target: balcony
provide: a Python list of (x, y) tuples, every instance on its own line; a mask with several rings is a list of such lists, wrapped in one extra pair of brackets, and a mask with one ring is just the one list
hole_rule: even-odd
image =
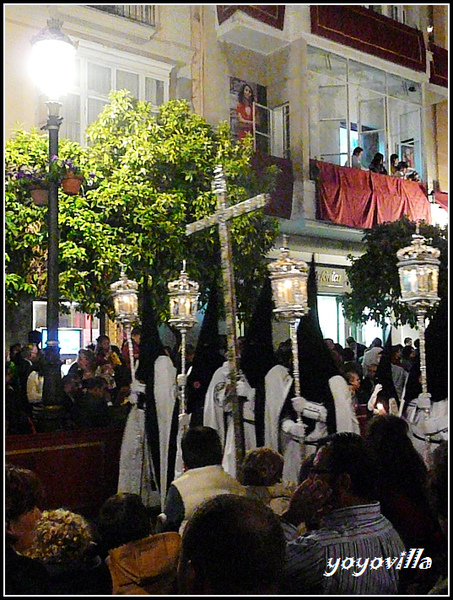
[(285, 5), (234, 5), (217, 5), (218, 24), (216, 27), (218, 40), (240, 46), (263, 55), (271, 54), (289, 43), (283, 33)]
[(367, 229), (383, 223), (396, 221), (405, 215), (412, 221), (424, 220), (429, 223), (433, 223), (431, 203), (428, 198), (427, 191), (425, 184), (347, 167), (343, 167), (325, 162), (310, 160), (311, 177), (316, 181), (316, 219), (335, 224), (356, 228)]

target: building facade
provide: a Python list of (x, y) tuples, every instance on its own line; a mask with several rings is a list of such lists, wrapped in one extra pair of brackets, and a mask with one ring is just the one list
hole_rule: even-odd
[[(254, 93), (255, 109), (252, 126), (257, 156), (262, 161), (278, 162), (283, 174), (268, 213), (277, 217), (293, 256), (309, 262), (314, 254), (318, 271), (319, 311), (323, 334), (342, 344), (350, 333), (367, 344), (378, 334), (372, 327), (355, 330), (342, 317), (340, 300), (348, 285), (345, 268), (349, 263), (348, 255), (358, 256), (362, 253), (363, 211), (355, 200), (354, 185), (358, 195), (362, 182), (353, 180), (349, 167), (353, 149), (358, 145), (364, 149), (362, 161), (366, 167), (376, 152), (382, 152), (388, 170), (390, 154), (396, 153), (419, 173), (425, 188), (411, 217), (422, 214), (441, 224), (447, 222), (448, 182), (448, 5), (12, 5), (5, 5), (5, 134), (10, 136), (16, 123), (26, 128), (42, 125), (46, 120), (44, 100), (37, 94), (26, 67), (32, 39), (52, 16), (63, 21), (63, 31), (78, 43), (78, 77), (74, 88), (63, 103), (61, 136), (83, 142), (85, 127), (95, 119), (107, 101), (109, 90), (127, 88), (156, 107), (172, 98), (184, 98), (213, 126), (226, 119), (239, 137), (238, 104), (239, 91), (246, 83)], [(346, 196), (348, 211), (336, 212), (332, 205), (334, 191), (327, 184), (327, 170), (334, 174), (349, 172), (351, 189)], [(401, 328), (395, 341), (411, 333)], [(401, 205), (399, 190), (391, 202)]]

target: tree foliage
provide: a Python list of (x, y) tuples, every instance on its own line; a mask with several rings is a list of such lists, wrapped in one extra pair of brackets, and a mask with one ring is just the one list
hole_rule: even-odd
[[(155, 309), (161, 322), (168, 319), (168, 282), (178, 277), (184, 258), (189, 276), (199, 282), (202, 302), (215, 275), (221, 286), (219, 241), (216, 227), (186, 236), (185, 225), (214, 213), (217, 199), (211, 188), (215, 165), (222, 164), (227, 179), (229, 204), (234, 204), (257, 194), (270, 191), (276, 174), (272, 167), (259, 182), (251, 169), (252, 143), (234, 143), (227, 122), (213, 128), (200, 116), (192, 113), (187, 102), (179, 100), (168, 101), (154, 116), (149, 103), (137, 101), (128, 91), (111, 92), (109, 103), (87, 130), (88, 147), (84, 148), (73, 142), (60, 140), (58, 157), (75, 159), (81, 167), (88, 183), (80, 196), (68, 196), (59, 190), (60, 264), (60, 298), (78, 303), (82, 311), (95, 315), (102, 311), (114, 316), (109, 285), (118, 279), (123, 264), (127, 275), (140, 283), (151, 274)], [(7, 304), (15, 304), (20, 296), (42, 298), (46, 296), (47, 209), (33, 206), (27, 191), (12, 175), (20, 165), (45, 166), (48, 161), (48, 138), (35, 130), (28, 132), (19, 129), (6, 144), (5, 156), (6, 170), (5, 218), (6, 232), (5, 257), (6, 266), (5, 291)], [(259, 210), (232, 220), (231, 229), (238, 312), (245, 320), (252, 310), (266, 273), (266, 255), (272, 247), (278, 232), (278, 222)]]
[[(401, 290), (397, 265), (398, 261), (396, 254), (398, 250), (409, 245), (416, 230), (416, 223), (410, 221), (406, 216), (397, 221), (380, 225), (366, 231), (363, 240), (366, 252), (360, 257), (348, 256), (352, 263), (346, 270), (352, 290), (343, 296), (343, 308), (345, 316), (352, 322), (364, 323), (371, 319), (384, 326), (390, 319), (393, 325), (409, 325), (416, 327), (416, 317), (406, 304), (401, 301)], [(428, 243), (440, 250), (440, 262), (438, 295), (442, 298), (448, 296), (448, 246), (447, 229), (420, 222), (419, 231), (426, 239)], [(434, 313), (435, 308), (428, 311), (428, 317)]]

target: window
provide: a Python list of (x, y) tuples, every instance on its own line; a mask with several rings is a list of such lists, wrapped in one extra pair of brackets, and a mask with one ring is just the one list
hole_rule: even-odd
[[(169, 100), (169, 83), (170, 73), (173, 67), (169, 64), (99, 46), (95, 44), (81, 41), (78, 50), (76, 79), (74, 88), (68, 96), (63, 99), (61, 113), (63, 120), (60, 131), (60, 136), (85, 144), (85, 131), (88, 125), (94, 121), (107, 103), (110, 90), (128, 89), (137, 98), (151, 103), (153, 111), (157, 112), (159, 106)], [(45, 121), (45, 115), (40, 115), (43, 122)], [(39, 107), (45, 106), (44, 101)]]
[(310, 104), (309, 111), (309, 129), (310, 158), (321, 160), (342, 166), (346, 163), (353, 150), (357, 145), (363, 148), (362, 165), (368, 166), (376, 152), (382, 153), (388, 162), (390, 154), (396, 153), (401, 157), (405, 141), (411, 139), (414, 167), (423, 181), (423, 170), (421, 130), (421, 113), (422, 97), (420, 84), (396, 75), (313, 47), (308, 47), (308, 79)]
[(87, 5), (90, 7), (105, 12), (145, 24), (153, 26), (155, 25), (155, 5)]

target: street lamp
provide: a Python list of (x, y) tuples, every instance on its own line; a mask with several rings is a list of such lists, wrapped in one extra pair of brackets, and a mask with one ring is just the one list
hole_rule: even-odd
[[(274, 313), (283, 320), (289, 321), (290, 327), (290, 336), (292, 344), (293, 364), (293, 373), (296, 396), (300, 396), (300, 383), (296, 321), (308, 313), (307, 292), (308, 266), (304, 261), (299, 261), (291, 257), (289, 250), (286, 246), (286, 238), (284, 238), (281, 250), (281, 256), (269, 265), (270, 277), (275, 305)], [(303, 420), (298, 413), (298, 421)]]
[(110, 285), (112, 293), (116, 320), (123, 325), (126, 334), (128, 345), (131, 369), (131, 381), (133, 385), (135, 381), (135, 370), (132, 338), (131, 334), (132, 324), (136, 319), (138, 314), (138, 293), (137, 295), (138, 284), (133, 280), (128, 279), (123, 269), (119, 280)]
[[(75, 71), (75, 46), (69, 37), (60, 30), (62, 22), (54, 19), (48, 19), (46, 28), (32, 39), (32, 69), (37, 85), (48, 98), (46, 103), (48, 115), (47, 122), (42, 128), (49, 131), (49, 169), (52, 155), (58, 156), (58, 135), (62, 119), (59, 115), (61, 104), (59, 99), (69, 91)], [(47, 297), (47, 342), (45, 350), (45, 367), (43, 391), (43, 406), (58, 405), (61, 391), (61, 367), (58, 338), (59, 316), (59, 266), (58, 262), (59, 240), (58, 207), (58, 183), (51, 180), (49, 186), (48, 221)]]
[(170, 306), (170, 316), (169, 323), (175, 326), (181, 333), (181, 373), (178, 378), (181, 402), (180, 414), (186, 414), (185, 390), (186, 386), (186, 336), (187, 330), (193, 326), (197, 321), (196, 316), (197, 312), (199, 295), (198, 291), (199, 287), (198, 283), (189, 279), (185, 270), (186, 266), (185, 259), (178, 279), (168, 283)]
[(412, 241), (410, 245), (397, 251), (398, 267), (401, 290), (401, 300), (407, 304), (411, 310), (415, 311), (420, 337), (420, 343), (419, 348), (422, 392), (427, 393), (425, 337), (425, 319), (427, 310), (431, 307), (437, 305), (440, 299), (437, 295), (438, 286), (439, 268), (440, 263), (439, 259), (440, 253), (438, 249), (426, 244), (426, 240), (419, 232), (419, 225), (417, 221), (416, 233), (412, 235)]

